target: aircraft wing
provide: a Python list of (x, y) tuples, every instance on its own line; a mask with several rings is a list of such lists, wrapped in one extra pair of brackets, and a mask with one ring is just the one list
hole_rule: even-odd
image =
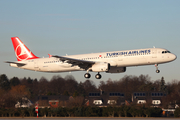
[(4, 63), (8, 63), (15, 64), (20, 67), (26, 65), (25, 63), (12, 62), (7, 61)]
[(77, 65), (81, 68), (86, 69), (86, 70), (94, 64), (96, 63), (92, 61), (81, 60), (72, 58), (71, 58), (59, 56), (51, 56), (54, 57), (61, 59), (60, 60), (64, 62), (65, 60), (65, 62), (73, 65), (73, 66), (76, 65)]

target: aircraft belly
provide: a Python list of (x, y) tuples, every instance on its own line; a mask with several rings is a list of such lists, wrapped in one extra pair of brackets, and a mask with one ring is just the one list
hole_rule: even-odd
[(72, 71), (76, 71), (83, 70), (81, 69), (77, 66), (73, 66), (72, 68), (72, 65), (67, 65), (69, 66), (65, 65), (67, 66), (63, 65), (55, 64), (54, 65), (52, 64), (50, 65), (46, 65), (41, 67), (40, 71), (49, 72), (65, 72)]
[(35, 71), (33, 62), (30, 62), (24, 66), (20, 67), (22, 69), (33, 70), (34, 72), (34, 69)]
[(148, 59), (147, 61), (148, 57), (149, 56), (140, 56), (142, 57), (138, 58), (138, 64), (141, 65), (147, 65), (148, 63)]
[(120, 59), (119, 58), (117, 65), (118, 63), (118, 67), (130, 66), (134, 66), (147, 65), (152, 64), (152, 62), (150, 58), (149, 60), (150, 56), (136, 56), (138, 57), (134, 56), (126, 56), (128, 57), (124, 57)]
[(128, 58), (124, 58), (124, 65), (127, 66), (136, 66), (144, 64), (148, 64), (147, 63), (146, 59), (137, 57), (126, 57)]
[(106, 62), (108, 63), (112, 66), (117, 66), (117, 62), (114, 60), (110, 60)]
[(66, 68), (62, 67), (57, 67), (59, 68), (54, 68), (48, 71), (49, 72), (63, 72), (76, 71), (80, 71), (81, 69), (80, 68), (72, 67), (67, 68), (66, 66)]

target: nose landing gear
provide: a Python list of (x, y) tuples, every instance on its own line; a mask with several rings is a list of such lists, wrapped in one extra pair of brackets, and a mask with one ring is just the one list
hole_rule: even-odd
[(158, 64), (155, 64), (156, 69), (156, 73), (160, 73), (160, 70), (158, 68)]

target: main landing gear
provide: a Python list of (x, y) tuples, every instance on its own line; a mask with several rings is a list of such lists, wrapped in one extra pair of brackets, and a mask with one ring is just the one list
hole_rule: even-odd
[(101, 73), (100, 75), (98, 71), (98, 74), (95, 75), (96, 80), (97, 79), (101, 79), (102, 75), (101, 77)]
[[(100, 75), (98, 71), (98, 74), (95, 75), (96, 80), (97, 79), (101, 79), (102, 75), (101, 77), (101, 73)], [(86, 78), (90, 78), (92, 76), (88, 73), (85, 73), (84, 76)]]
[(155, 64), (156, 69), (156, 73), (160, 73), (160, 70), (158, 70), (158, 64)]
[(85, 74), (84, 75), (85, 78), (90, 78), (92, 76), (88, 73), (87, 73)]

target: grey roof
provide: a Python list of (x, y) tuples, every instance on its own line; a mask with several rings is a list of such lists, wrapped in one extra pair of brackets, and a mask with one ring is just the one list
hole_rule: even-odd
[(39, 100), (49, 100), (47, 101), (52, 100), (57, 100), (64, 101), (69, 100), (69, 96), (59, 95), (39, 95), (41, 96), (36, 96), (34, 100), (33, 101), (35, 102)]
[(110, 105), (108, 103), (107, 104), (108, 100), (115, 100), (117, 102), (116, 105), (121, 105), (122, 102), (125, 102), (124, 96), (118, 96), (119, 95), (117, 94), (117, 96), (113, 96), (111, 95), (113, 94), (109, 95), (111, 94), (109, 93), (119, 93), (123, 94), (125, 93), (120, 92), (103, 92), (102, 94), (99, 92), (91, 92), (94, 93), (100, 93), (100, 96), (99, 94), (96, 96), (87, 96), (89, 97), (85, 98), (89, 100), (89, 105), (91, 106), (95, 106), (95, 104), (93, 104), (94, 100), (102, 100), (103, 104), (101, 105), (96, 105), (99, 106), (106, 106)]

